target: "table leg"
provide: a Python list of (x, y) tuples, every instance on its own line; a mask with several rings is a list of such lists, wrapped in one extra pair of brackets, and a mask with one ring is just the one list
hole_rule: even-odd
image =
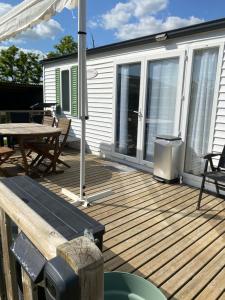
[(53, 162), (53, 169), (52, 167), (53, 172), (56, 172), (56, 166), (58, 157), (59, 147), (59, 135), (57, 135), (55, 141), (54, 157)]
[(21, 155), (23, 160), (23, 165), (25, 170), (25, 174), (28, 175), (29, 175), (29, 167), (26, 154), (24, 146), (24, 140), (21, 136), (19, 139), (19, 143)]

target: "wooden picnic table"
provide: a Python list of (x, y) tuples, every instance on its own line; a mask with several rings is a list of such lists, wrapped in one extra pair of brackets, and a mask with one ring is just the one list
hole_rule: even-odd
[[(2, 136), (13, 137), (17, 139), (22, 157), (23, 161), (23, 165), (25, 170), (26, 175), (29, 175), (29, 166), (26, 153), (25, 150), (25, 146), (26, 140), (39, 139), (37, 138), (46, 137), (54, 137), (55, 141), (55, 150), (54, 148), (55, 153), (57, 152), (58, 148), (59, 137), (61, 133), (61, 129), (53, 127), (35, 123), (9, 123), (5, 124), (0, 124), (0, 136)], [(54, 165), (53, 169), (55, 170), (56, 164), (54, 161)]]

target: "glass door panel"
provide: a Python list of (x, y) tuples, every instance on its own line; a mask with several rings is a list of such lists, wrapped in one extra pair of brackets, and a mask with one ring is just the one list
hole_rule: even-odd
[(137, 144), (138, 122), (139, 99), (140, 89), (140, 81), (141, 63), (132, 63), (130, 64), (118, 65), (117, 70), (117, 88), (116, 111), (116, 126), (115, 147), (115, 151), (120, 154), (127, 155), (132, 157), (136, 157), (137, 153)]
[(144, 160), (151, 162), (153, 162), (154, 148), (154, 142), (157, 135), (173, 135), (178, 133), (175, 132), (176, 124), (176, 111), (177, 91), (178, 83), (179, 61), (179, 57), (174, 57), (170, 58), (162, 59), (148, 62), (147, 76), (147, 83), (145, 123), (144, 144)]
[(203, 172), (204, 164), (203, 155), (207, 153), (208, 149), (209, 136), (211, 123), (213, 99), (214, 99), (215, 80), (216, 76), (219, 48), (211, 48), (209, 49), (194, 50), (192, 69), (191, 88), (190, 96), (189, 113), (187, 133), (186, 153), (185, 162), (185, 172), (197, 175)]

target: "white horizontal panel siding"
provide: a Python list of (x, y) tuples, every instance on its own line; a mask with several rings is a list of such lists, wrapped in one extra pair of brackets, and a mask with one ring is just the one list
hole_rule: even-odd
[(215, 127), (213, 143), (213, 149), (211, 149), (215, 152), (221, 152), (225, 143), (225, 53), (224, 51), (223, 60), (221, 74), (219, 90), (218, 101), (216, 115)]
[(113, 58), (99, 58), (87, 62), (87, 69), (94, 69), (97, 71), (97, 75), (95, 78), (88, 80), (88, 95), (89, 115), (89, 119), (87, 122), (87, 142), (89, 147), (92, 152), (96, 153), (96, 152), (102, 155), (111, 156), (112, 130), (112, 124), (113, 90)]
[[(88, 79), (88, 97), (89, 119), (86, 123), (86, 137), (87, 149), (93, 153), (110, 157), (111, 153), (112, 133), (112, 111), (113, 103), (112, 105), (113, 93), (113, 59), (104, 59), (100, 58), (100, 59), (91, 60), (87, 62), (87, 69), (95, 69), (97, 72), (97, 76), (92, 79)], [(75, 63), (65, 61), (64, 64), (60, 64), (55, 63), (51, 65), (46, 65), (44, 70), (45, 74), (45, 87), (44, 94), (46, 102), (55, 102), (56, 93), (55, 92), (55, 68), (66, 67), (70, 68)], [(72, 128), (70, 136), (71, 141), (75, 138), (80, 138), (81, 126), (80, 121), (75, 118), (72, 118)], [(66, 114), (67, 118), (71, 118), (70, 114)]]
[(56, 96), (55, 79), (55, 69), (54, 67), (50, 67), (46, 66), (44, 69), (44, 81), (45, 79), (44, 86), (44, 101), (47, 102), (56, 102)]

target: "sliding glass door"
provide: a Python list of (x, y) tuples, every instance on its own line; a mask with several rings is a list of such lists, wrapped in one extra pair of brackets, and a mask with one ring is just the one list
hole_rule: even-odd
[(214, 48), (208, 48), (195, 50), (193, 54), (192, 71), (190, 86), (190, 96), (189, 111), (186, 141), (185, 171), (186, 172), (191, 174), (198, 175), (203, 171), (204, 163), (202, 156), (206, 154), (208, 150), (209, 139), (211, 123), (213, 102), (217, 69), (219, 47)]
[(182, 83), (182, 79), (179, 78), (180, 82), (178, 82), (179, 69), (180, 57), (171, 57), (158, 60), (149, 61), (147, 68), (147, 86), (145, 106), (144, 138), (143, 149), (144, 147), (143, 159), (150, 162), (154, 162), (154, 142), (157, 135), (177, 135), (179, 131), (177, 131), (179, 119), (177, 115), (177, 106), (178, 86)]
[(115, 144), (115, 152), (124, 155), (136, 158), (137, 154), (138, 129), (139, 109), (140, 85), (141, 63), (131, 63), (129, 64), (123, 64), (117, 66), (117, 79), (116, 102), (116, 111)]
[(123, 158), (150, 166), (154, 163), (154, 144), (155, 140), (158, 135), (181, 135), (185, 145), (184, 158), (184, 172), (189, 174), (198, 175), (202, 172), (204, 161), (202, 157), (208, 151), (212, 119), (212, 113), (213, 107), (219, 50), (219, 47), (210, 47), (186, 51), (172, 51), (155, 56), (142, 58), (140, 62), (116, 64), (116, 94), (114, 144), (114, 154)]
[(157, 56), (147, 57), (139, 62), (119, 64), (116, 65), (116, 94), (114, 146), (114, 155), (127, 159), (133, 162), (137, 162), (151, 166), (154, 161), (154, 143), (157, 135), (179, 135), (179, 127), (184, 64), (184, 51), (174, 51), (167, 54), (161, 54)]

